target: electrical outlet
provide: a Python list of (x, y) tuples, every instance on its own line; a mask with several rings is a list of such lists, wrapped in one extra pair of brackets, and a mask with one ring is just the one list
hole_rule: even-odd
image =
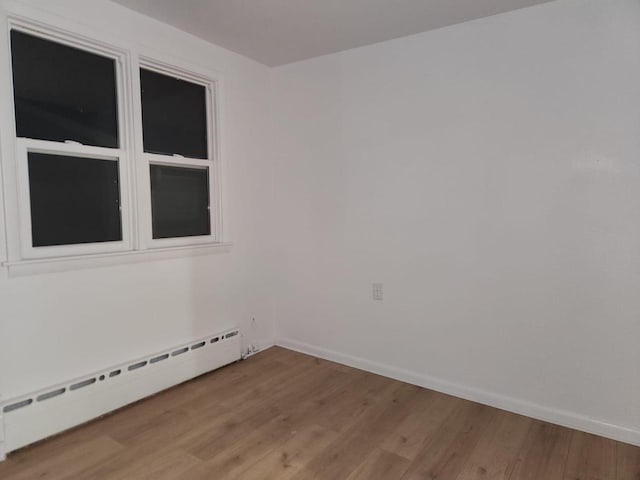
[(384, 300), (383, 299), (383, 284), (381, 283), (373, 283), (372, 286), (372, 294), (373, 300), (380, 301)]

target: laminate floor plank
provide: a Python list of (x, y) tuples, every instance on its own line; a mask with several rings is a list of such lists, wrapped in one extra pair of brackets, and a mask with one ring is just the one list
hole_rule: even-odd
[(316, 425), (309, 425), (297, 431), (293, 432), (291, 437), (282, 445), (278, 445), (262, 459), (243, 472), (241, 480), (288, 480), (297, 474), (316, 456), (333, 442), (338, 434)]
[(479, 480), (483, 479), (502, 480), (508, 480), (515, 466), (514, 461), (528, 433), (532, 420), (526, 417), (506, 412), (502, 412), (495, 416), (491, 424), (482, 435), (477, 446), (472, 452), (462, 471), (456, 480)]
[(469, 402), (464, 402), (446, 419), (433, 437), (432, 441), (426, 444), (421, 453), (419, 453), (402, 480), (442, 479), (455, 480), (461, 472), (481, 437), (494, 418), (499, 412), (493, 408)]
[(358, 467), (354, 471), (346, 480), (382, 480), (397, 479), (401, 478), (404, 473), (410, 465), (410, 461), (404, 457), (387, 451), (382, 449), (378, 448)]
[(626, 444), (618, 443), (617, 446), (617, 474), (616, 478), (619, 480), (640, 480), (640, 448)]
[(524, 443), (517, 456), (514, 467), (508, 480), (563, 480), (566, 467), (571, 440), (572, 430), (539, 421), (533, 421), (527, 435)]
[(426, 444), (432, 440), (434, 435), (452, 412), (464, 401), (453, 397), (427, 390), (422, 390), (425, 394), (423, 404), (410, 413), (394, 432), (387, 436), (381, 447), (390, 452), (404, 457), (410, 460), (414, 460), (420, 451), (424, 449)]
[(572, 433), (572, 438), (565, 473), (565, 480), (615, 480), (616, 476), (617, 461), (616, 456), (616, 442), (611, 440), (577, 431)]
[(29, 480), (43, 478), (61, 480), (83, 470), (92, 464), (101, 461), (106, 458), (114, 456), (125, 447), (106, 436), (98, 436), (83, 443), (76, 445), (53, 456), (46, 456), (39, 462), (28, 462), (28, 464), (16, 465), (12, 472), (12, 465), (9, 460), (0, 471), (0, 478), (16, 480)]

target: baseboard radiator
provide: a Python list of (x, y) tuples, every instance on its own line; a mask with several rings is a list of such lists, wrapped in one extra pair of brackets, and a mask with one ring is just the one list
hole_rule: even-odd
[(91, 420), (114, 410), (180, 383), (233, 362), (241, 359), (241, 348), (240, 333), (238, 329), (231, 329), (161, 351), (28, 394), (2, 401), (0, 405), (0, 460), (4, 458), (4, 454)]

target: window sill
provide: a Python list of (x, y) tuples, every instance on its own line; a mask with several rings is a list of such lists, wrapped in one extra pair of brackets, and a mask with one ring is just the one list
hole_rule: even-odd
[(181, 258), (229, 252), (232, 245), (230, 242), (212, 244), (130, 251), (89, 255), (48, 258), (1, 263), (2, 267), (6, 268), (10, 277), (14, 277), (46, 273), (50, 273), (101, 267), (168, 259)]

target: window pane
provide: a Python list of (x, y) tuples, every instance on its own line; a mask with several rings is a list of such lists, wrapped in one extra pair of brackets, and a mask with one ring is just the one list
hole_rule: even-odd
[(28, 163), (33, 247), (116, 241), (122, 240), (121, 221), (120, 217), (118, 162), (114, 161), (36, 153), (28, 153)]
[(207, 159), (207, 124), (206, 91), (204, 86), (199, 85), (141, 68), (142, 109), (143, 115), (143, 135), (144, 151), (150, 153), (174, 155), (179, 154), (185, 157)]
[(11, 30), (11, 41), (16, 125), (18, 137), (55, 141), (73, 140), (88, 145), (117, 148), (118, 140), (115, 64), (114, 60), (16, 31)]
[(188, 168), (153, 164), (150, 167), (151, 181), (153, 239), (204, 235), (209, 235), (211, 231), (210, 225), (208, 169)]

